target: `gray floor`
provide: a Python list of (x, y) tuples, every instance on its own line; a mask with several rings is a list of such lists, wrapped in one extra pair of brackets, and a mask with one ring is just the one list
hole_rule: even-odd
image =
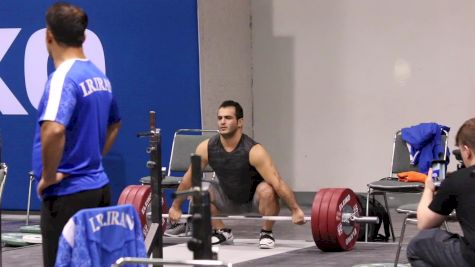
[[(278, 255), (237, 264), (235, 265), (240, 267), (251, 266), (351, 266), (359, 264), (378, 263), (393, 263), (396, 255), (397, 243), (389, 242), (368, 243), (358, 242), (351, 251), (343, 252), (322, 252), (316, 247), (309, 248), (293, 251)], [(278, 245), (279, 239), (302, 240), (313, 240), (310, 225), (302, 226), (296, 226), (291, 224), (277, 223), (274, 229), (274, 234)], [(250, 225), (243, 225), (239, 223), (232, 226), (235, 237), (244, 238), (257, 238), (259, 227)], [(417, 233), (416, 225), (409, 225), (406, 232), (403, 249), (401, 253), (400, 263), (407, 263), (407, 259), (405, 253), (405, 247), (412, 236)], [(396, 235), (398, 238), (404, 216), (392, 212)]]
[[(288, 252), (268, 257), (237, 263), (235, 266), (243, 267), (248, 266), (349, 266), (372, 263), (390, 263), (394, 262), (397, 244), (392, 242), (384, 243), (364, 243), (358, 242), (352, 251), (330, 253), (326, 252), (322, 252), (315, 246)], [(41, 266), (41, 246), (37, 245), (20, 248), (2, 247), (3, 266)], [(274, 229), (277, 245), (279, 244), (279, 240), (312, 240), (312, 235), (309, 222), (303, 226), (292, 225), (291, 223), (277, 222)], [(244, 239), (255, 239), (257, 245), (257, 239), (260, 227), (256, 222), (248, 221), (232, 222), (228, 222), (228, 226), (232, 228), (235, 238)], [(20, 216), (13, 217), (2, 218), (2, 231), (14, 231), (15, 223), (19, 226), (24, 224), (24, 217)], [(416, 235), (417, 231), (416, 226), (410, 225), (407, 228), (403, 249), (401, 256), (400, 263), (407, 263), (407, 259), (405, 255), (405, 247), (412, 236)], [(391, 211), (397, 238), (400, 232), (403, 219), (403, 216)], [(457, 223), (450, 223), (450, 231), (461, 232)], [(311, 207), (304, 207), (306, 213), (311, 213)], [(282, 210), (281, 214), (285, 215), (289, 214), (287, 210)], [(225, 262), (226, 259), (219, 258)]]

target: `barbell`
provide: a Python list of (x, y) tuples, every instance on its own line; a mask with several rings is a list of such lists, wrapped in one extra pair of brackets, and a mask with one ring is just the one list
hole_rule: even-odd
[[(361, 223), (379, 223), (379, 217), (368, 217), (360, 216), (363, 212), (356, 195), (351, 189), (343, 188), (323, 188), (315, 196), (312, 205), (311, 216), (306, 216), (304, 221), (310, 221), (313, 239), (317, 247), (323, 251), (347, 251), (353, 248), (358, 238)], [(141, 187), (150, 187), (146, 185), (140, 186), (135, 185), (126, 187), (119, 198), (119, 204), (132, 204), (137, 210), (141, 219), (145, 234), (145, 228), (148, 229), (149, 225), (147, 218), (147, 213), (150, 213), (150, 203), (149, 199), (150, 191), (145, 189), (141, 189)], [(213, 216), (212, 219), (231, 220), (260, 220), (289, 221), (293, 220), (291, 216), (250, 216), (230, 215), (228, 216)], [(190, 218), (193, 215), (182, 215), (182, 219)], [(167, 213), (162, 215), (164, 222), (168, 217)]]
[[(258, 220), (279, 221), (292, 221), (292, 216), (270, 216), (248, 215), (226, 215), (224, 216), (212, 216), (211, 219), (214, 220)], [(342, 220), (343, 224), (347, 224), (352, 222), (361, 223), (375, 223), (375, 224), (379, 223), (379, 218), (370, 216), (356, 216), (350, 213), (342, 213)], [(180, 221), (186, 221), (194, 216), (190, 214), (183, 214), (180, 219)], [(305, 216), (304, 219), (305, 222), (311, 221), (311, 216)], [(169, 219), (169, 214), (162, 214), (163, 218)]]

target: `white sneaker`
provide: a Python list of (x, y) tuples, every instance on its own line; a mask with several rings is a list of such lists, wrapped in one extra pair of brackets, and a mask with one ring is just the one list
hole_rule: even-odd
[(212, 245), (223, 244), (229, 244), (229, 245), (233, 244), (233, 235), (231, 231), (231, 229), (224, 228), (222, 229), (214, 230), (214, 232), (212, 235), (212, 240), (211, 238)]
[(272, 231), (261, 230), (260, 234), (259, 243), (259, 248), (262, 249), (271, 249), (275, 247), (275, 240)]

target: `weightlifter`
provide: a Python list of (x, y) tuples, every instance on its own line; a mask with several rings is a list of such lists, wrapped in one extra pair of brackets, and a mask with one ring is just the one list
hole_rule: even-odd
[(33, 146), (33, 168), (37, 185), (37, 193), (42, 198), (41, 213), (41, 229), (43, 245), (43, 262), (46, 267), (54, 266), (56, 257), (59, 239), (64, 226), (70, 217), (81, 209), (110, 205), (111, 199), (108, 177), (102, 166), (102, 158), (108, 151), (114, 142), (120, 126), (120, 118), (117, 105), (112, 94), (110, 81), (84, 54), (82, 46), (88, 21), (87, 15), (81, 8), (65, 3), (56, 3), (47, 10), (46, 17), (46, 44), (48, 52), (52, 58), (56, 69), (50, 76), (46, 84), (45, 90), (38, 107), (38, 115)]
[[(429, 171), (425, 184), (424, 191), (417, 209), (418, 228), (421, 229), (420, 233), (412, 239), (407, 248), (407, 256), (412, 266), (418, 267), (423, 266), (475, 266), (475, 177), (471, 174), (475, 169), (475, 117), (466, 121), (459, 129), (456, 136), (456, 145), (460, 150), (463, 161), (466, 167), (448, 175), (437, 190), (432, 180), (432, 170)], [(439, 228), (454, 209), (463, 232), (463, 237)]]
[[(196, 154), (201, 156), (203, 169), (208, 163), (216, 173), (217, 177), (216, 182), (210, 183), (211, 212), (213, 216), (224, 213), (233, 214), (256, 212), (262, 215), (275, 216), (280, 212), (279, 197), (284, 200), (291, 212), (292, 220), (294, 224), (305, 224), (304, 214), (295, 199), (293, 192), (280, 176), (270, 156), (264, 147), (243, 133), (243, 110), (240, 104), (231, 100), (223, 102), (219, 107), (217, 114), (219, 133), (199, 144), (196, 149)], [(213, 231), (212, 244), (233, 244), (233, 235), (230, 229), (226, 228), (222, 220), (212, 220)], [(274, 248), (275, 241), (272, 231), (274, 221), (264, 221), (262, 227), (259, 238), (259, 247), (263, 249)], [(182, 214), (180, 208), (184, 198), (176, 198), (169, 211), (169, 215), (172, 221), (178, 221)], [(177, 190), (182, 191), (191, 188), (191, 169), (189, 168)]]

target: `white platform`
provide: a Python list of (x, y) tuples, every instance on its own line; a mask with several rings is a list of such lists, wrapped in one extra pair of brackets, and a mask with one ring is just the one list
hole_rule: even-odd
[[(258, 249), (258, 239), (234, 239), (234, 245), (219, 245), (218, 260), (235, 264), (237, 263), (270, 256), (304, 248), (315, 246), (316, 243), (302, 240), (283, 240), (277, 239), (275, 249)], [(193, 259), (193, 254), (187, 247), (187, 243), (169, 246), (163, 248), (163, 254), (165, 259), (177, 259), (184, 260)]]

